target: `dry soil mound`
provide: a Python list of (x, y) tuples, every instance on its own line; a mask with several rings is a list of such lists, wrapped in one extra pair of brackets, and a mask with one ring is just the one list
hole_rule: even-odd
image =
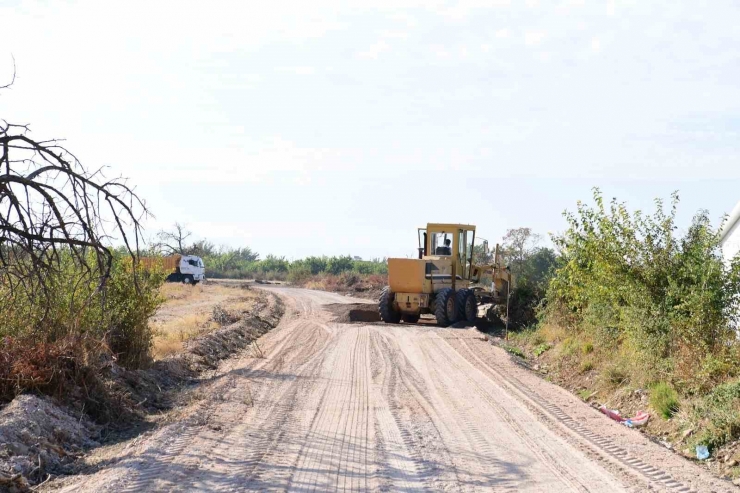
[(30, 395), (20, 395), (0, 411), (0, 491), (28, 491), (28, 483), (26, 478), (42, 482), (48, 475), (68, 472), (69, 466), (83, 449), (97, 444), (93, 439), (98, 433), (98, 428), (86, 419), (72, 416), (69, 412), (54, 404), (48, 399)]
[(324, 309), (335, 315), (334, 321), (342, 323), (359, 322), (379, 322), (381, 321), (377, 306), (375, 304), (363, 303), (353, 303), (351, 304), (332, 304), (324, 305)]

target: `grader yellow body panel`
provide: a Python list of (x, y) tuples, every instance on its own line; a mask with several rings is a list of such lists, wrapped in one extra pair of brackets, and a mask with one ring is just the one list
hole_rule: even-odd
[(388, 277), (390, 289), (395, 293), (420, 293), (424, 292), (425, 269), (426, 261), (414, 259), (390, 258), (388, 261)]

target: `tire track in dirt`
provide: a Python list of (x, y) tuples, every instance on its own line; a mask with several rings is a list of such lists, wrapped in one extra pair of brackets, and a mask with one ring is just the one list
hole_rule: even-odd
[(427, 488), (433, 491), (455, 489), (459, 489), (460, 479), (451, 453), (443, 439), (443, 432), (438, 425), (441, 421), (432, 406), (424, 380), (401, 350), (397, 338), (385, 331), (377, 331), (378, 338), (385, 367), (390, 369), (387, 388), (384, 392), (389, 403), (389, 407), (405, 448), (409, 454), (404, 472), (410, 478), (412, 487)]
[(420, 491), (424, 489), (423, 482), (419, 473), (421, 458), (416, 454), (411, 453), (402, 435), (397, 418), (397, 409), (395, 397), (398, 369), (392, 365), (388, 356), (387, 343), (378, 331), (374, 330), (371, 333), (371, 361), (377, 361), (379, 365), (378, 374), (381, 378), (379, 383), (373, 385), (372, 398), (375, 409), (375, 421), (376, 451), (378, 464), (377, 469), (378, 486), (381, 491), (405, 491), (409, 492)]
[[(553, 477), (558, 479), (571, 490), (585, 492), (594, 490), (598, 491), (607, 486), (615, 487), (612, 485), (605, 485), (599, 486), (598, 478), (579, 479), (577, 472), (570, 469), (567, 462), (560, 459), (549, 443), (544, 440), (538, 439), (544, 436), (541, 432), (535, 435), (518, 423), (523, 420), (521, 414), (516, 417), (498, 402), (502, 394), (498, 393), (498, 399), (487, 390), (477, 381), (471, 377), (469, 371), (461, 365), (459, 359), (443, 351), (434, 360), (438, 362), (442, 359), (448, 362), (448, 365), (455, 369), (458, 379), (454, 381), (459, 385), (461, 378), (468, 385), (467, 389), (475, 393), (475, 403), (466, 403), (476, 409), (477, 413), (462, 413), (461, 418), (468, 430), (465, 435), (471, 436), (477, 452), (476, 457), (485, 471), (486, 461), (480, 462), (482, 458), (488, 458), (497, 455), (496, 443), (492, 443), (490, 429), (485, 423), (474, 417), (485, 413), (487, 407), (491, 410), (516, 434), (517, 440), (525, 446), (533, 456), (537, 459), (552, 473)], [(430, 337), (427, 343), (427, 355), (432, 351), (432, 345), (435, 349), (440, 350), (437, 337)]]
[[(217, 461), (241, 460), (243, 458), (219, 452), (219, 447), (226, 445), (232, 452), (237, 444), (225, 438), (215, 438), (213, 432), (207, 428), (190, 425), (185, 433), (178, 435), (159, 457), (150, 467), (142, 467), (134, 476), (126, 481), (127, 485), (123, 491), (129, 492), (147, 490), (168, 491), (174, 489), (190, 491), (202, 489), (215, 491), (221, 488), (229, 489), (243, 481), (238, 474), (231, 481), (215, 480), (213, 475), (206, 475), (207, 481), (192, 476), (202, 473), (203, 469), (207, 469), (208, 460), (203, 464), (204, 458), (209, 457)], [(278, 372), (286, 363), (308, 355), (320, 355), (324, 352), (316, 349), (319, 341), (330, 342), (324, 333), (322, 338), (316, 329), (326, 329), (319, 325), (306, 323), (303, 319), (302, 312), (311, 308), (311, 304), (299, 304), (298, 309), (293, 309), (289, 316), (296, 319), (278, 336), (272, 352), (277, 357), (258, 360), (252, 367), (244, 369), (239, 379), (241, 383), (225, 393), (226, 396), (240, 392), (251, 393), (249, 378), (255, 374)], [(293, 382), (288, 378), (275, 393), (283, 397), (290, 389)], [(252, 394), (252, 400), (264, 401), (265, 394), (270, 391), (269, 386), (265, 386), (264, 390), (256, 396)], [(275, 408), (256, 407), (263, 415), (271, 412)], [(262, 416), (256, 418), (261, 423), (267, 420)], [(207, 410), (207, 415), (214, 415), (214, 410)], [(222, 400), (230, 400), (221, 395)], [(237, 432), (236, 437), (244, 436)], [(194, 417), (195, 423), (200, 420)]]
[(466, 340), (462, 339), (460, 341), (465, 350), (477, 367), (482, 367), (498, 380), (510, 387), (511, 395), (519, 394), (520, 398), (526, 399), (528, 405), (535, 407), (534, 411), (540, 415), (543, 420), (548, 421), (551, 425), (565, 427), (580, 440), (585, 440), (597, 453), (606, 454), (631, 470), (633, 475), (638, 475), (650, 483), (659, 482), (666, 490), (684, 493), (695, 492), (692, 488), (676, 480), (664, 471), (648, 465), (639, 459), (630, 455), (625, 449), (612, 444), (610, 440), (591, 431), (579, 424), (557, 406), (542, 399), (514, 376), (504, 373), (482, 359), (470, 346)]
[[(556, 493), (567, 491), (644, 491), (649, 484), (668, 491), (683, 491), (681, 485), (662, 471), (640, 463), (618, 444), (610, 444), (572, 420), (558, 407), (544, 399), (538, 402), (534, 391), (505, 371), (506, 360), (494, 361), (498, 354), (483, 353), (485, 344), (473, 342), (470, 331), (426, 327), (422, 325), (349, 324), (330, 322), (330, 315), (320, 307), (322, 302), (335, 303), (342, 299), (322, 292), (275, 288), (284, 295), (288, 310), (281, 324), (259, 341), (268, 358), (256, 359), (245, 356), (227, 362), (204, 391), (207, 401), (187, 420), (165, 427), (140, 443), (143, 452), (124, 460), (85, 483), (85, 491), (215, 491), (545, 491)], [(251, 388), (253, 404), (243, 402)], [(535, 387), (538, 383), (516, 374)], [(603, 446), (601, 452), (594, 451), (595, 444)], [(549, 388), (537, 388), (549, 396)]]

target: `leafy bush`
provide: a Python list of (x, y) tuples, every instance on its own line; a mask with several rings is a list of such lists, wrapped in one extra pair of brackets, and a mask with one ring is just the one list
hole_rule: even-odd
[(0, 402), (11, 400), (16, 395), (25, 391), (33, 391), (57, 396), (83, 403), (87, 412), (98, 418), (110, 420), (111, 407), (105, 403), (107, 392), (98, 378), (99, 366), (112, 357), (127, 368), (140, 368), (149, 362), (153, 333), (147, 322), (163, 301), (159, 294), (159, 288), (164, 279), (164, 273), (155, 269), (135, 275), (131, 258), (117, 254), (114, 258), (112, 268), (104, 289), (100, 290), (96, 278), (85, 275), (84, 268), (70, 255), (62, 260), (59, 270), (49, 273), (46, 279), (47, 292), (36, 297), (18, 296), (13, 299), (13, 293), (0, 286), (0, 297), (14, 301), (0, 305)]
[(665, 419), (670, 419), (679, 409), (679, 405), (678, 394), (671, 386), (664, 382), (659, 382), (653, 386), (650, 392), (650, 405)]
[(582, 331), (601, 346), (614, 348), (626, 344), (635, 350), (642, 371), (655, 373), (688, 391), (697, 391), (705, 384), (695, 368), (710, 355), (723, 362), (735, 342), (735, 333), (730, 324), (740, 301), (740, 261), (736, 260), (729, 268), (724, 264), (718, 245), (718, 233), (712, 229), (706, 212), (698, 212), (685, 235), (677, 235), (675, 221), (678, 197), (674, 195), (670, 213), (666, 214), (659, 199), (654, 215), (629, 212), (624, 204), (613, 201), (607, 207), (599, 191), (594, 190), (595, 208), (579, 203), (577, 213), (565, 214), (570, 226), (564, 234), (553, 239), (560, 252), (559, 265), (547, 290), (545, 319), (553, 323), (565, 321), (574, 331)]
[(301, 264), (295, 263), (290, 266), (287, 278), (287, 281), (295, 285), (300, 285), (309, 279), (312, 275), (310, 268)]
[(740, 380), (735, 380), (720, 385), (693, 406), (693, 417), (704, 424), (703, 431), (697, 438), (697, 442), (715, 448), (733, 440), (740, 434)]

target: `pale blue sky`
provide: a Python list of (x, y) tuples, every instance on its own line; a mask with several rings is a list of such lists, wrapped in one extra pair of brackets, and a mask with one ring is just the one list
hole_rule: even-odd
[(211, 241), (294, 257), (316, 254), (350, 254), (371, 257), (414, 255), (417, 227), (429, 221), (477, 223), (479, 235), (495, 242), (509, 227), (528, 226), (543, 234), (563, 229), (562, 211), (591, 196), (592, 185), (637, 207), (650, 208), (653, 198), (681, 191), (681, 221), (685, 224), (696, 209), (705, 208), (717, 219), (740, 199), (740, 5), (735, 1), (690, 2), (668, 1), (463, 1), (163, 2), (33, 2), (0, 0), (0, 77), (9, 78), (14, 54), (19, 72), (14, 88), (0, 95), (0, 118), (31, 124), (36, 138), (61, 137), (87, 166), (109, 165), (111, 174), (129, 176), (156, 216), (148, 225), (151, 233), (178, 220)]

